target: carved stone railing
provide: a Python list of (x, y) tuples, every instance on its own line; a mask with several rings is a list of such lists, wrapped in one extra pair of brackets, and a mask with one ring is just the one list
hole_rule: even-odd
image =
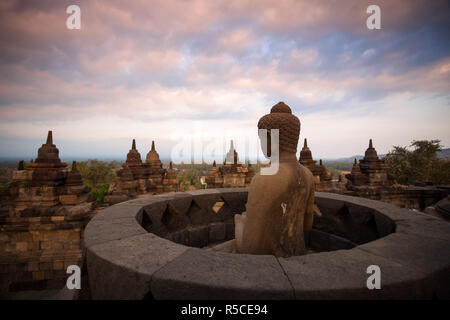
[[(110, 207), (102, 211), (89, 222), (84, 235), (90, 295), (95, 299), (330, 299), (449, 298), (450, 244), (450, 225), (444, 221), (430, 216), (377, 201), (328, 193), (316, 193), (316, 202), (324, 216), (315, 218), (313, 230), (305, 236), (308, 247), (315, 253), (287, 258), (278, 258), (268, 255), (235, 254), (206, 250), (205, 247), (234, 238), (233, 215), (244, 212), (248, 189), (209, 189), (160, 195), (128, 201)], [(366, 271), (369, 265), (378, 265), (381, 270), (381, 290), (369, 290), (366, 285), (369, 275)]]

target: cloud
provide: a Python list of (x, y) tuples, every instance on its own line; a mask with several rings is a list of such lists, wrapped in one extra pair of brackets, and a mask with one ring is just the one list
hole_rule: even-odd
[[(446, 118), (426, 116), (437, 114), (448, 107), (450, 74), (450, 45), (447, 40), (449, 27), (447, 14), (450, 4), (446, 1), (378, 1), (382, 14), (382, 30), (375, 31), (366, 29), (366, 9), (370, 1), (151, 1), (77, 1), (82, 10), (82, 29), (76, 31), (65, 28), (65, 2), (41, 1), (37, 2), (5, 0), (0, 5), (0, 134), (7, 139), (34, 139), (50, 127), (60, 129), (66, 139), (85, 141), (109, 141), (111, 155), (115, 141), (128, 141), (131, 136), (154, 136), (167, 141), (160, 146), (165, 150), (170, 149), (166, 138), (174, 131), (190, 132), (194, 120), (202, 121), (214, 130), (230, 126), (243, 134), (272, 105), (281, 100), (289, 104), (295, 113), (303, 118), (303, 126), (328, 127), (326, 135), (345, 142), (350, 131), (333, 132), (336, 120), (350, 127), (353, 120), (365, 124), (354, 128), (363, 131), (372, 123), (394, 123), (391, 118), (407, 115), (414, 109), (415, 119), (424, 118), (433, 121), (416, 127), (423, 136), (431, 132), (448, 143), (448, 131), (441, 125)], [(413, 107), (413, 101), (422, 101), (424, 108)], [(395, 113), (391, 112), (392, 101), (396, 101)], [(404, 125), (405, 135), (414, 135)], [(319, 148), (327, 149), (324, 138)], [(381, 149), (386, 147), (387, 139), (381, 143)]]

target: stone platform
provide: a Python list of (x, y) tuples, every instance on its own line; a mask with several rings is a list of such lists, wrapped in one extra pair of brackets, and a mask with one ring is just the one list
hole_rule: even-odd
[[(372, 200), (328, 193), (316, 192), (316, 202), (324, 216), (315, 219), (313, 230), (306, 236), (307, 244), (315, 253), (287, 258), (277, 258), (273, 256), (223, 253), (204, 249), (210, 244), (234, 238), (233, 215), (244, 212), (248, 189), (230, 189), (201, 190), (154, 196), (129, 201), (112, 206), (102, 211), (92, 219), (86, 228), (84, 235), (89, 286), (89, 295), (94, 299), (378, 299), (450, 299), (450, 225), (445, 221), (428, 215)], [(381, 290), (368, 290), (366, 284), (369, 275), (365, 272), (369, 265), (378, 265), (381, 269)]]

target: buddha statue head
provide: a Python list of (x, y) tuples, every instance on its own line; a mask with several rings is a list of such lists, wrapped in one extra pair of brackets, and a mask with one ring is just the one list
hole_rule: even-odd
[(271, 157), (271, 130), (275, 129), (279, 129), (279, 149), (280, 153), (289, 153), (296, 154), (298, 141), (300, 132), (300, 120), (296, 116), (292, 114), (291, 108), (283, 102), (279, 102), (271, 108), (270, 114), (265, 115), (258, 121), (258, 129), (267, 129), (267, 147), (264, 143), (264, 139), (260, 135), (262, 149), (266, 157)]

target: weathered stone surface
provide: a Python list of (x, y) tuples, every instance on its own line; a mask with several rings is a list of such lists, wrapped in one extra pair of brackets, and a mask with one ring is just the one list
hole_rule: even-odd
[(187, 229), (189, 236), (189, 244), (190, 246), (200, 248), (208, 245), (209, 231), (208, 225), (202, 225), (204, 226), (199, 226), (191, 227), (187, 228)]
[(181, 214), (183, 215), (187, 215), (189, 209), (193, 198), (191, 194), (186, 193), (182, 192), (183, 193), (177, 193), (170, 197), (169, 205)]
[(248, 193), (248, 189), (243, 190), (243, 192), (229, 192), (232, 190), (228, 189), (226, 189), (221, 192), (221, 196), (225, 203), (229, 206), (231, 210), (231, 213), (234, 217), (234, 214), (239, 214), (243, 213), (246, 209), (245, 204), (247, 203)]
[(249, 255), (230, 254), (198, 249), (190, 249), (156, 272), (153, 276), (151, 287), (152, 294), (157, 299), (204, 299), (293, 299), (293, 293), (289, 282), (275, 257), (271, 256)]
[[(448, 228), (437, 223), (443, 221), (377, 201), (334, 194), (316, 193), (317, 203), (325, 203), (331, 211), (334, 200), (337, 207), (347, 205), (348, 214), (359, 223), (371, 222), (378, 231), (384, 228), (388, 232), (392, 222), (397, 223), (397, 232), (352, 249), (317, 253), (277, 260), (272, 256), (233, 254), (202, 249), (189, 249), (165, 265), (150, 277), (141, 272), (153, 254), (149, 254), (140, 260), (139, 255), (132, 255), (132, 263), (114, 261), (114, 257), (119, 256), (126, 260), (127, 255), (134, 250), (143, 250), (148, 246), (143, 242), (131, 243), (123, 247), (125, 253), (115, 252), (117, 246), (110, 250), (109, 243), (151, 235), (140, 229), (135, 210), (141, 206), (147, 210), (161, 213), (173, 195), (151, 197), (158, 200), (141, 199), (142, 203), (125, 204), (120, 208), (131, 213), (111, 212), (117, 216), (111, 221), (104, 216), (92, 219), (93, 228), (87, 228), (85, 238), (99, 242), (90, 242), (100, 258), (88, 256), (100, 266), (111, 263), (116, 265), (103, 270), (112, 270), (113, 277), (119, 279), (124, 272), (123, 281), (118, 279), (121, 289), (121, 297), (129, 298), (133, 293), (128, 294), (127, 282), (140, 281), (138, 287), (139, 297), (152, 296), (158, 299), (247, 299), (280, 299), (293, 298), (302, 299), (411, 299), (448, 298), (450, 262), (449, 254)], [(188, 244), (194, 238), (211, 243), (211, 230), (217, 227), (218, 234), (220, 221), (186, 228), (166, 235), (172, 241)], [(313, 229), (306, 236), (306, 241), (314, 242), (314, 234), (324, 235), (325, 243), (318, 246), (328, 246), (328, 251), (354, 245), (348, 240)], [(369, 290), (366, 286), (368, 265), (381, 266), (381, 290)], [(230, 239), (230, 233), (234, 231), (233, 220), (225, 221), (226, 239)], [(103, 298), (109, 298), (105, 283), (97, 288)], [(45, 275), (39, 263), (32, 276), (38, 278)], [(209, 190), (200, 190), (191, 193), (195, 200), (196, 194), (206, 197)], [(361, 216), (357, 216), (359, 206), (363, 208)], [(98, 227), (97, 223), (108, 223), (106, 227)], [(100, 239), (92, 237), (91, 233), (99, 235)], [(107, 254), (102, 254), (104, 244)], [(25, 237), (17, 242), (26, 242)], [(32, 269), (37, 266), (26, 266)]]
[[(404, 233), (393, 234), (372, 242), (357, 247), (361, 250), (384, 257), (392, 261), (394, 261), (418, 270), (427, 275), (427, 280), (436, 290), (436, 295), (442, 298), (450, 299), (450, 277), (448, 277), (450, 270), (450, 242), (447, 240), (442, 240), (435, 236), (429, 237), (421, 235)], [(449, 235), (442, 235), (443, 238)], [(438, 229), (435, 233), (439, 233)]]
[(88, 247), (110, 241), (129, 237), (141, 234), (146, 234), (147, 232), (143, 227), (139, 225), (135, 218), (131, 217), (126, 218), (118, 218), (110, 220), (100, 219), (92, 219), (86, 227), (84, 235), (84, 246)]
[(234, 147), (233, 139), (230, 143), (230, 148), (226, 156), (226, 158), (222, 166), (218, 168), (214, 160), (213, 165), (206, 179), (206, 184), (208, 189), (223, 188), (241, 188), (248, 187), (251, 181), (255, 174), (254, 170), (250, 163), (245, 167), (240, 163), (238, 163), (238, 154)]
[(348, 180), (348, 185), (347, 187), (351, 189), (354, 186), (366, 185), (375, 186), (388, 186), (394, 184), (395, 180), (393, 176), (388, 172), (389, 166), (381, 159), (379, 159), (376, 150), (373, 148), (372, 139), (370, 139), (368, 149), (366, 150), (364, 158), (357, 164), (355, 158), (355, 163), (352, 169), (352, 173), (346, 176)]
[(105, 198), (105, 202), (109, 204), (109, 205), (113, 205), (130, 200), (130, 196), (126, 195), (106, 195)]
[(225, 240), (226, 238), (226, 224), (223, 222), (217, 222), (215, 223), (211, 223), (209, 226), (209, 243), (212, 243)]
[(121, 203), (116, 205), (104, 208), (96, 214), (94, 219), (95, 221), (102, 220), (111, 220), (119, 218), (136, 217), (138, 213), (142, 210), (142, 205), (138, 204), (132, 205), (124, 205), (127, 203)]
[(315, 186), (315, 191), (329, 191), (333, 190), (331, 182), (332, 178), (325, 167), (322, 163), (321, 159), (318, 166), (315, 160), (313, 160), (312, 153), (307, 144), (307, 140), (305, 137), (304, 141), (304, 145), (300, 153), (299, 162), (304, 166), (310, 170), (314, 177), (316, 181)]
[(123, 239), (111, 241), (89, 247), (87, 251), (88, 270), (91, 281), (90, 286), (92, 298), (97, 299), (143, 299), (150, 290), (150, 283), (153, 273), (168, 263), (187, 250), (189, 248), (147, 233)]
[(444, 223), (441, 219), (417, 212), (414, 212), (410, 215), (414, 215), (414, 219), (403, 220), (397, 221), (397, 229), (396, 233), (401, 234), (413, 234), (419, 237), (427, 237), (439, 239), (445, 241), (450, 241), (450, 224)]
[(347, 181), (345, 193), (350, 195), (384, 201), (402, 207), (423, 210), (428, 206), (435, 203), (447, 195), (445, 191), (435, 187), (424, 188), (416, 186), (408, 186), (397, 184), (394, 177), (389, 170), (389, 166), (383, 159), (379, 159), (377, 153), (372, 144), (372, 139), (370, 139), (368, 149), (366, 150), (364, 158), (357, 163), (356, 158), (352, 168), (351, 173), (346, 175)]
[(49, 131), (46, 143), (39, 148), (37, 158), (25, 165), (22, 161), (18, 171), (13, 172), (11, 183), (0, 191), (0, 207), (8, 214), (3, 214), (0, 223), (0, 234), (5, 237), (0, 242), (0, 252), (5, 254), (0, 256), (1, 275), (0, 286), (0, 291), (9, 291), (34, 289), (37, 287), (51, 289), (64, 283), (68, 276), (62, 268), (69, 264), (79, 264), (81, 256), (81, 232), (90, 217), (95, 199), (88, 196), (89, 187), (83, 185), (80, 174), (74, 161), (69, 171), (66, 163), (61, 162), (58, 149), (53, 142), (52, 132)]
[[(424, 274), (410, 267), (383, 257), (365, 252), (356, 248), (351, 250), (342, 250), (330, 252), (313, 254), (303, 256), (278, 259), (290, 282), (294, 288), (296, 299), (417, 299), (432, 298), (432, 293), (425, 280)], [(381, 290), (369, 290), (365, 284), (369, 275), (366, 271), (369, 265), (378, 265), (381, 270)]]
[(179, 191), (179, 183), (171, 161), (168, 169), (163, 169), (158, 153), (156, 152), (154, 140), (151, 149), (147, 154), (145, 163), (142, 162), (140, 153), (136, 150), (136, 143), (133, 138), (132, 147), (127, 155), (127, 160), (117, 172), (117, 177), (115, 181), (111, 183), (108, 191), (108, 195), (105, 199), (108, 201), (118, 201), (114, 196), (118, 196), (126, 195), (131, 198), (137, 197), (141, 195), (148, 195)]

